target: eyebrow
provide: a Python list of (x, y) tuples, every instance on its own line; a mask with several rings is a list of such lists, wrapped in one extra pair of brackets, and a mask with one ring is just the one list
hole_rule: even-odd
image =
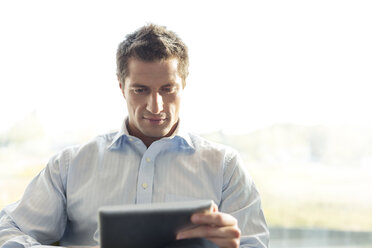
[[(147, 88), (151, 86), (144, 85), (139, 83), (134, 83), (136, 84), (130, 85), (130, 87), (137, 88)], [(167, 83), (167, 84), (160, 86), (163, 87), (175, 86), (178, 84), (174, 83)]]
[(143, 87), (148, 87), (148, 86), (136, 83), (132, 85), (130, 85), (130, 87), (134, 87), (138, 88), (142, 87), (145, 88)]
[(175, 86), (178, 84), (173, 83), (169, 83), (161, 86), (162, 87), (167, 87), (171, 86)]

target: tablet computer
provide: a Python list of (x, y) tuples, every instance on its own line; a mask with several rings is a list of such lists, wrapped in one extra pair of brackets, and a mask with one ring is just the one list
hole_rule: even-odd
[(213, 200), (201, 200), (199, 201), (173, 202), (165, 203), (142, 204), (134, 205), (110, 206), (99, 208), (99, 215), (100, 245), (103, 248), (152, 248), (163, 247), (175, 240), (177, 233), (182, 230), (194, 227), (195, 225), (191, 223), (191, 215), (197, 212), (212, 211)]

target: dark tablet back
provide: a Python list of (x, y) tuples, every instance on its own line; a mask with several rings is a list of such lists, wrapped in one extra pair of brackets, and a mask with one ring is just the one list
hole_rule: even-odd
[(103, 248), (157, 248), (163, 247), (171, 242), (175, 240), (177, 233), (182, 229), (190, 228), (194, 226), (190, 221), (191, 215), (196, 212), (209, 211), (212, 207), (212, 200), (203, 200), (199, 201), (178, 202), (170, 203), (161, 203), (149, 204), (129, 205), (106, 207), (99, 209), (100, 246)]

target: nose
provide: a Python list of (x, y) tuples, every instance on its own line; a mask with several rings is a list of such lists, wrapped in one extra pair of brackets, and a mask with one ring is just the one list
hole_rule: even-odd
[(154, 92), (154, 93), (150, 95), (148, 101), (146, 109), (147, 110), (152, 113), (154, 114), (158, 114), (162, 112), (163, 110), (163, 98), (158, 92)]

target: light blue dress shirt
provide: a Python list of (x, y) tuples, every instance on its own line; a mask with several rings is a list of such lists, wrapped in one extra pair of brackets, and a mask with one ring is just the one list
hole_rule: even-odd
[(21, 200), (3, 209), (0, 213), (0, 246), (6, 248), (27, 247), (51, 244), (59, 240), (61, 246), (84, 245), (97, 245), (97, 233), (98, 207), (109, 205), (136, 204), (204, 199), (211, 199), (218, 205), (221, 212), (229, 213), (235, 217), (241, 230), (241, 247), (268, 247), (269, 234), (261, 207), (260, 197), (252, 180), (243, 167), (242, 161), (236, 152), (230, 148), (206, 140), (198, 136), (184, 132), (181, 125), (172, 137), (163, 138), (153, 143), (148, 149), (141, 140), (129, 134), (124, 121), (121, 131), (100, 136), (82, 146), (68, 148), (51, 158), (45, 169), (40, 172), (29, 184)]

